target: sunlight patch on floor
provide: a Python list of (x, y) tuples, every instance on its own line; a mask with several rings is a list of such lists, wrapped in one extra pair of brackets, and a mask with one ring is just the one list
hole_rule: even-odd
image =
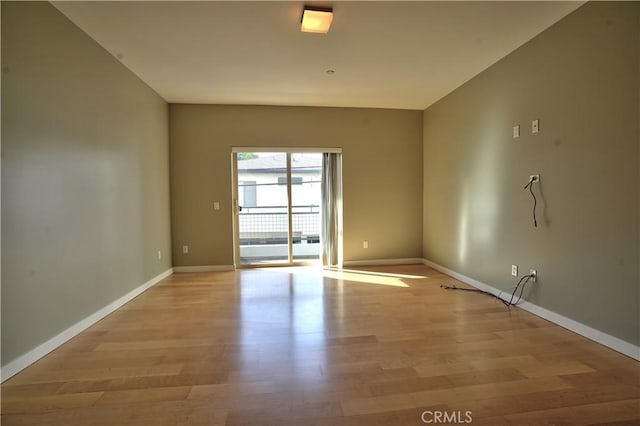
[(374, 271), (370, 271), (339, 268), (326, 268), (329, 270), (341, 271), (362, 274), (374, 275), (381, 276), (398, 278), (405, 279), (423, 279), (429, 277), (418, 275), (412, 275), (392, 273), (386, 273)]
[(400, 287), (410, 287), (402, 279), (415, 279), (424, 278), (421, 276), (396, 274), (388, 273), (381, 273), (370, 271), (351, 270), (339, 269), (327, 269), (316, 267), (284, 267), (277, 270), (288, 272), (294, 274), (302, 274), (320, 276), (337, 280), (342, 281), (360, 282), (360, 283)]

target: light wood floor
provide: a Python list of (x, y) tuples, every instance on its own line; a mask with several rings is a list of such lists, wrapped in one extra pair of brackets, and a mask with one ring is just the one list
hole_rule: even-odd
[(429, 422), (439, 410), (464, 421), (469, 410), (474, 425), (533, 424), (640, 424), (640, 363), (517, 308), (508, 309), (501, 302), (481, 294), (441, 290), (440, 283), (460, 283), (429, 268), (420, 265), (370, 268), (342, 273), (306, 268), (248, 270), (234, 272), (175, 274), (2, 385), (2, 425), (267, 425), (271, 426), (422, 425), (421, 414)]

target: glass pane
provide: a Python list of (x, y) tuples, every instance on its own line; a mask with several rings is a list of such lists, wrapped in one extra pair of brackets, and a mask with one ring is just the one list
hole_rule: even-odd
[(293, 261), (299, 261), (320, 260), (320, 231), (321, 179), (322, 153), (293, 153), (291, 157), (292, 205)]
[(238, 157), (238, 201), (241, 208), (239, 215), (239, 238), (240, 264), (288, 263), (288, 213), (287, 168), (286, 153), (261, 153), (239, 152)]

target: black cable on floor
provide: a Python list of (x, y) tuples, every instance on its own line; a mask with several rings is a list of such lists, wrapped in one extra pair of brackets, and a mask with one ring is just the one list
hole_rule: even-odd
[[(499, 300), (507, 306), (507, 307), (514, 306), (521, 302), (525, 286), (529, 282), (533, 275), (529, 274), (521, 277), (516, 286), (508, 302), (497, 295), (490, 292), (478, 289), (472, 288), (465, 288), (457, 287), (454, 285), (451, 286), (442, 284), (440, 287), (446, 290), (457, 290), (480, 293), (493, 297)], [(515, 295), (518, 290), (520, 287), (520, 293), (516, 302), (513, 302)]]
[(473, 292), (482, 293), (493, 297), (499, 300), (507, 306), (509, 306), (507, 302), (503, 299), (494, 294), (487, 291), (477, 289), (473, 289), (456, 287), (455, 285), (451, 286), (445, 285), (440, 285), (441, 288), (448, 290), (457, 290)]

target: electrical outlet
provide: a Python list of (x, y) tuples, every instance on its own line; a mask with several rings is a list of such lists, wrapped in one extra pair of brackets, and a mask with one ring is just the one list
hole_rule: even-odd
[(529, 275), (533, 277), (531, 278), (532, 282), (537, 282), (537, 270), (535, 269), (530, 269), (529, 274)]
[(215, 201), (214, 204), (214, 210), (220, 210), (220, 203), (217, 201)]
[(159, 260), (163, 259), (162, 258), (162, 254), (160, 250), (159, 249), (157, 253), (158, 259)]
[(529, 181), (533, 180), (533, 182), (540, 182), (540, 176), (539, 174), (529, 175)]
[(189, 246), (187, 245), (183, 245), (182, 249), (183, 253), (184, 254), (188, 254), (189, 252)]
[(368, 240), (364, 240), (362, 244), (363, 245), (363, 249), (368, 249), (369, 244)]
[(511, 265), (511, 275), (514, 276), (518, 276), (518, 266), (514, 264), (515, 265)]

